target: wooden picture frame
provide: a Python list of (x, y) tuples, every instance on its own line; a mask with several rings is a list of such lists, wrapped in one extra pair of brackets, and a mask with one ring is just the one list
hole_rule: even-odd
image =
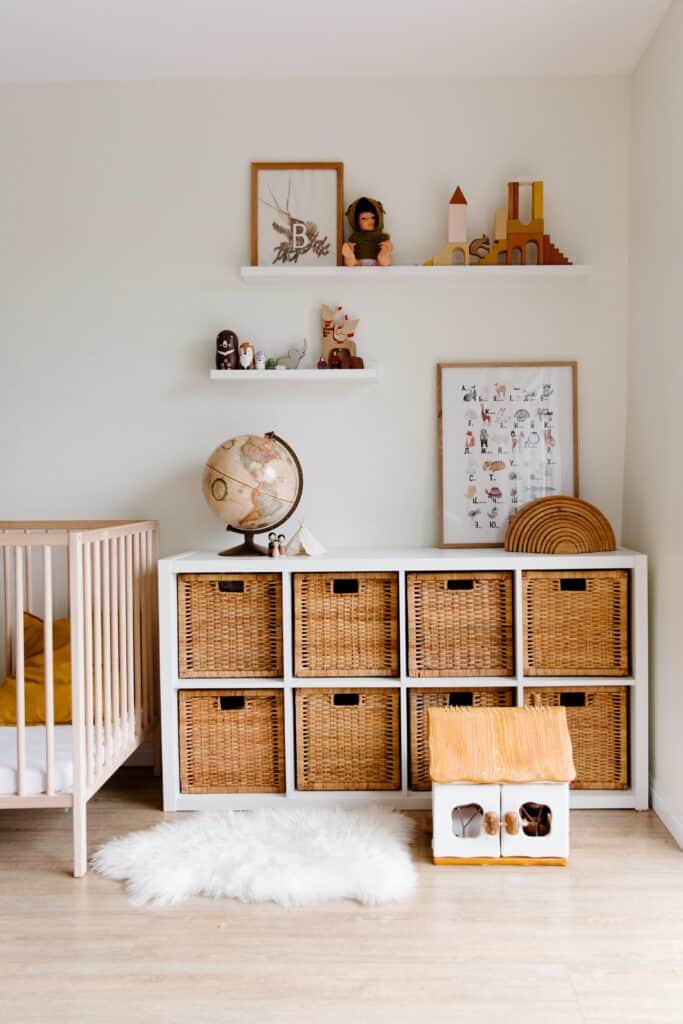
[[(252, 162), (251, 167), (251, 266), (342, 266), (341, 251), (344, 239), (343, 216), (343, 162)], [(270, 224), (263, 214), (269, 208)]]
[(440, 547), (501, 547), (510, 518), (527, 502), (547, 494), (579, 494), (578, 409), (577, 361), (534, 362), (495, 362), (441, 363), (437, 365), (437, 408), (439, 439), (439, 494), (441, 530)]

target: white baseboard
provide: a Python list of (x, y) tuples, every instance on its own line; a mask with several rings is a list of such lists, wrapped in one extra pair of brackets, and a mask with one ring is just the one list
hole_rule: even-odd
[(667, 808), (659, 796), (654, 786), (651, 786), (651, 804), (654, 811), (680, 847), (683, 849), (683, 822)]

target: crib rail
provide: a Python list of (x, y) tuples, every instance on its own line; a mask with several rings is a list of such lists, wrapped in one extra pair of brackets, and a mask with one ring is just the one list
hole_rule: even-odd
[[(4, 669), (16, 679), (16, 797), (26, 805), (39, 806), (40, 798), (27, 792), (26, 660), (24, 650), (24, 611), (43, 617), (45, 717), (44, 736), (45, 754), (44, 799), (54, 804), (87, 800), (141, 743), (158, 717), (158, 678), (156, 565), (158, 558), (158, 525), (153, 521), (0, 522), (2, 584)], [(55, 742), (54, 622), (59, 602), (65, 603), (70, 622), (71, 711), (73, 746), (73, 801), (57, 793)], [(55, 563), (58, 558), (63, 579), (59, 581)]]

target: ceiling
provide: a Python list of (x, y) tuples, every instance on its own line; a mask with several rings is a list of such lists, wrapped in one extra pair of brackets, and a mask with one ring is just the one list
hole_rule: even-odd
[(448, 78), (459, 75), (579, 75), (628, 73), (634, 69), (669, 5), (671, 0), (385, 0), (167, 0), (0, 0), (0, 81), (69, 80), (320, 79)]

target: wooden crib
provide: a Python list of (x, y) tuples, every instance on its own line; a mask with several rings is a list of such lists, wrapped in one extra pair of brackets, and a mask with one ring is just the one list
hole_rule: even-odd
[[(87, 871), (86, 805), (89, 800), (156, 728), (158, 715), (158, 610), (157, 599), (158, 523), (151, 521), (104, 521), (0, 522), (0, 550), (2, 554), (2, 585), (0, 592), (4, 630), (0, 642), (0, 684), (7, 674), (16, 690), (14, 726), (0, 727), (0, 809), (65, 807), (73, 810), (73, 876), (82, 877)], [(42, 677), (44, 684), (44, 725), (27, 725), (25, 621), (35, 633), (37, 620), (30, 615), (42, 617)], [(55, 724), (54, 626), (60, 610), (68, 611), (67, 640), (71, 648), (61, 655), (70, 663), (71, 725)]]

